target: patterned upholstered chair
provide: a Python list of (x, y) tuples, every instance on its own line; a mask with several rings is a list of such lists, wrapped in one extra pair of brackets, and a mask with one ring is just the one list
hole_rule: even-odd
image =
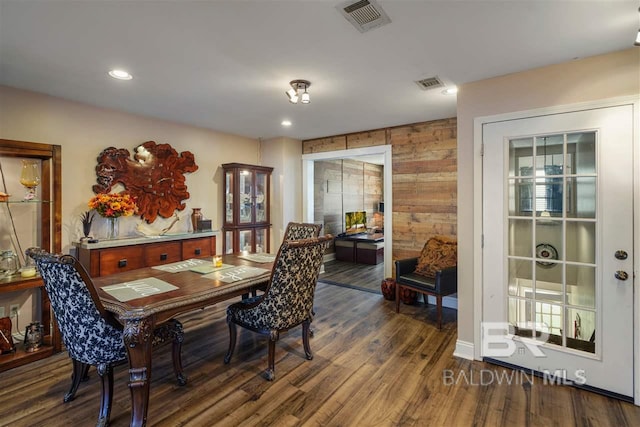
[(442, 329), (442, 297), (452, 294), (457, 293), (457, 240), (444, 236), (434, 236), (427, 240), (419, 257), (405, 259), (396, 261), (396, 312), (399, 313), (401, 296), (404, 289), (424, 294), (425, 303), (429, 303), (426, 297), (430, 295), (436, 298), (438, 328)]
[(275, 379), (275, 345), (280, 333), (302, 324), (303, 330), (302, 337), (306, 358), (311, 360), (313, 356), (309, 344), (309, 331), (313, 315), (312, 310), (315, 289), (325, 250), (326, 250), (333, 238), (330, 234), (316, 238), (283, 242), (278, 252), (265, 293), (261, 295), (230, 305), (227, 310), (227, 321), (230, 333), (230, 345), (223, 362), (229, 363), (236, 345), (237, 333), (236, 324), (269, 337), (268, 368), (265, 373), (267, 380)]
[(289, 222), (285, 231), (283, 240), (298, 240), (311, 238), (319, 236), (322, 226), (322, 225), (307, 223), (303, 223)]
[[(108, 425), (109, 421), (113, 391), (113, 366), (128, 359), (123, 339), (123, 328), (109, 312), (103, 307), (93, 283), (82, 265), (71, 255), (54, 255), (38, 248), (30, 248), (25, 253), (34, 259), (48, 295), (67, 351), (73, 363), (72, 385), (64, 397), (64, 403), (73, 400), (80, 383), (88, 378), (87, 374), (90, 366), (96, 366), (102, 381), (101, 405), (97, 426)], [(180, 385), (186, 384), (186, 379), (182, 372), (180, 355), (183, 338), (182, 325), (176, 320), (171, 320), (155, 329), (154, 344), (164, 340), (168, 337), (173, 338), (173, 367)]]

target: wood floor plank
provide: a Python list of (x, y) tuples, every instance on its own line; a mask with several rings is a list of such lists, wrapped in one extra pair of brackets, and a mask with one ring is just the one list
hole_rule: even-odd
[[(224, 304), (178, 317), (186, 328), (182, 359), (189, 383), (183, 387), (178, 386), (172, 371), (170, 345), (154, 350), (149, 419), (149, 426), (419, 426), (640, 426), (640, 408), (631, 404), (568, 386), (545, 384), (540, 377), (529, 382), (508, 369), (481, 362), (459, 359), (452, 356), (456, 342), (455, 311), (446, 309), (443, 330), (435, 328), (433, 308), (422, 303), (412, 306), (402, 305), (400, 314), (395, 314), (395, 304), (376, 294), (333, 285), (319, 284), (315, 302), (314, 336), (311, 340), (314, 360), (304, 359), (300, 327), (283, 334), (276, 347), (276, 380), (270, 383), (262, 377), (267, 361), (267, 341), (251, 331), (240, 330), (236, 351), (228, 366), (223, 363), (229, 340)], [(0, 425), (23, 426), (90, 426), (95, 424), (99, 407), (100, 381), (95, 369), (91, 369), (89, 381), (81, 384), (74, 402), (63, 403), (62, 398), (70, 385), (71, 365), (65, 353), (0, 373)], [(130, 417), (130, 398), (127, 366), (121, 365), (114, 368), (115, 384), (111, 426), (127, 427)], [(494, 375), (494, 380), (481, 384), (482, 375)], [(455, 376), (455, 381), (446, 378), (447, 373)]]

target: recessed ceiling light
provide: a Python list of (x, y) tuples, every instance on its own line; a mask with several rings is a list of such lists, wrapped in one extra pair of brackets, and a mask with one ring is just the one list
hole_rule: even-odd
[(457, 94), (458, 90), (458, 88), (456, 87), (450, 87), (452, 88), (448, 88), (442, 91), (442, 94), (447, 95), (453, 95)]
[(281, 123), (282, 126), (286, 126), (287, 127), (292, 125), (292, 122), (288, 120), (283, 120)]
[(124, 70), (118, 69), (113, 69), (108, 72), (108, 74), (112, 77), (116, 79), (123, 80), (130, 80), (134, 77), (131, 74)]

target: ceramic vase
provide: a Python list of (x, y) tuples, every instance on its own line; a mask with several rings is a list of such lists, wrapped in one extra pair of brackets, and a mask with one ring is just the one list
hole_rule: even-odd
[(198, 231), (198, 221), (202, 220), (203, 216), (201, 212), (201, 208), (193, 208), (192, 215), (191, 213), (192, 228), (194, 232)]

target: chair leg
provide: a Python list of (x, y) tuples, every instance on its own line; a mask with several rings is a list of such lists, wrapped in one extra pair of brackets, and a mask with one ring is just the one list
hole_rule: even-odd
[(102, 382), (101, 403), (99, 417), (96, 427), (103, 427), (108, 425), (109, 423), (113, 394), (113, 370), (111, 365), (105, 364), (99, 364), (97, 367)]
[(268, 368), (265, 372), (265, 378), (270, 381), (273, 381), (275, 378), (275, 345), (278, 339), (279, 339), (279, 335), (278, 331), (271, 331), (269, 336), (268, 347)]
[(227, 324), (228, 322), (230, 336), (229, 347), (224, 359), (224, 363), (227, 364), (229, 363), (234, 351), (236, 343), (237, 337), (237, 331), (236, 324), (227, 317)]
[(396, 313), (399, 313), (400, 306), (400, 302), (401, 286), (400, 284), (396, 282), (395, 291), (395, 299)]
[(303, 344), (306, 357), (309, 361), (313, 359), (313, 355), (310, 348), (309, 338), (311, 330), (310, 329), (310, 324), (311, 324), (310, 320), (305, 320), (302, 325), (303, 329), (302, 337), (303, 339)]
[(181, 355), (182, 344), (184, 340), (184, 332), (183, 325), (177, 319), (173, 319), (168, 322), (172, 325), (173, 342), (172, 343), (172, 352), (173, 366), (177, 381), (180, 386), (184, 386), (187, 382), (187, 378), (183, 371)]
[[(314, 336), (314, 330), (311, 328), (309, 328), (309, 337), (313, 338)], [(315, 311), (314, 307), (312, 307), (311, 314), (311, 318), (312, 320), (315, 315), (316, 314)]]
[(184, 331), (181, 322), (175, 319), (171, 319), (154, 329), (154, 333), (152, 345), (155, 347), (170, 340), (172, 341), (172, 357), (174, 372), (176, 376), (178, 384), (182, 386), (186, 384), (187, 378), (183, 372), (181, 354), (182, 345), (184, 338)]
[(438, 325), (438, 329), (442, 329), (442, 298), (441, 294), (436, 296), (437, 304), (437, 315)]
[(72, 358), (73, 369), (72, 378), (72, 382), (71, 386), (69, 390), (65, 395), (63, 399), (65, 403), (73, 400), (79, 386), (81, 382), (86, 381), (88, 378), (87, 372), (88, 374), (89, 365), (86, 364), (73, 359)]

